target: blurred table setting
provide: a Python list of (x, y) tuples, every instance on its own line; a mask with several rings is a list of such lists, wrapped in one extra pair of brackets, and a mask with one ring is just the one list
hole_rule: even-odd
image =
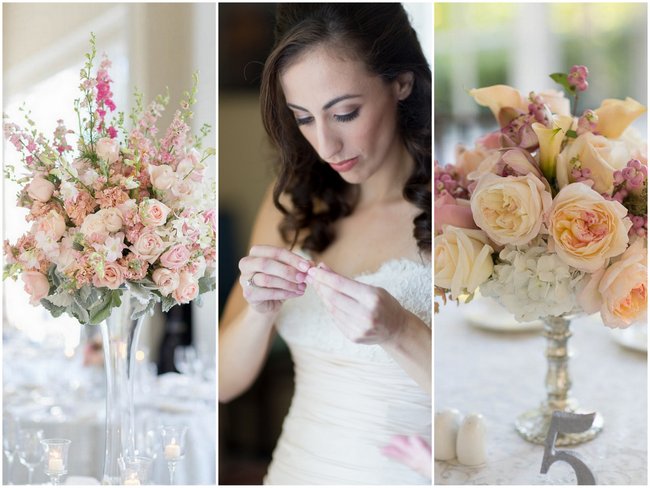
[[(567, 463), (554, 463), (547, 474), (539, 474), (545, 447), (527, 442), (516, 431), (514, 425), (516, 417), (541, 403), (546, 397), (544, 382), (546, 372), (545, 343), (540, 322), (517, 325), (512, 316), (490, 299), (479, 297), (473, 302), (459, 306), (453, 301), (446, 303), (434, 317), (435, 345), (434, 384), (435, 412), (457, 409), (462, 415), (481, 414), (485, 422), (486, 462), (476, 466), (463, 465), (456, 459), (435, 462), (434, 484), (520, 484), (576, 484), (576, 474)], [(636, 324), (623, 331), (604, 327), (599, 317), (581, 315), (571, 321), (570, 360), (571, 393), (585, 411), (599, 411), (604, 419), (604, 429), (595, 439), (566, 449), (578, 453), (596, 477), (597, 484), (647, 485), (647, 324)]]
[[(26, 484), (29, 470), (17, 454), (16, 446), (22, 432), (40, 431), (41, 439), (69, 439), (70, 443), (65, 484), (100, 484), (104, 459), (105, 415), (105, 384), (101, 348), (86, 347), (83, 339), (76, 348), (64, 347), (62, 341), (49, 337), (40, 342), (34, 341), (17, 329), (4, 325), (3, 337), (3, 484)], [(191, 346), (177, 348), (176, 365), (184, 374), (172, 372), (158, 376), (155, 363), (150, 362), (147, 348), (136, 351), (137, 364), (135, 386), (135, 430), (137, 455), (150, 458), (147, 484), (169, 484), (168, 455), (160, 433), (164, 425), (187, 427), (184, 456), (175, 465), (174, 484), (214, 484), (216, 471), (216, 432), (215, 363), (201, 358)], [(43, 457), (35, 465), (32, 482), (39, 485), (49, 481), (45, 473), (47, 464)]]

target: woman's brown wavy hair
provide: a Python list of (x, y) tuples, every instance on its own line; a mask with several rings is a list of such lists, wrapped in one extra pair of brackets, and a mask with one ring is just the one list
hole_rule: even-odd
[[(420, 251), (431, 252), (431, 72), (416, 35), (401, 4), (332, 4), (279, 4), (276, 13), (275, 45), (265, 64), (261, 90), (261, 108), (264, 127), (279, 152), (279, 170), (273, 193), (274, 204), (285, 215), (279, 227), (283, 239), (293, 247), (304, 230), (301, 248), (317, 252), (323, 251), (334, 239), (333, 222), (352, 213), (357, 198), (353, 186), (346, 182), (329, 165), (325, 164), (301, 133), (285, 100), (280, 81), (281, 74), (304, 50), (322, 44), (346, 49), (354, 58), (363, 60), (370, 71), (380, 76), (388, 83), (404, 72), (413, 72), (414, 84), (410, 96), (398, 104), (398, 129), (402, 140), (415, 162), (414, 169), (403, 189), (404, 198), (421, 210), (414, 220), (414, 235)], [(287, 209), (279, 200), (284, 193), (291, 198), (291, 208)]]

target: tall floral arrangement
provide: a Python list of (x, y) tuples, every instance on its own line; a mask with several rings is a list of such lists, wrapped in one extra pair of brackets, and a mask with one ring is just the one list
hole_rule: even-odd
[(588, 69), (584, 66), (573, 66), (569, 73), (555, 73), (550, 78), (562, 85), (571, 98), (566, 98), (563, 92), (549, 90), (524, 96), (516, 89), (503, 85), (471, 90), (470, 94), (478, 104), (490, 108), (501, 128), (478, 139), (473, 150), (458, 146), (455, 164), (436, 165), (434, 181), (435, 205), (435, 293), (445, 299), (473, 293), (479, 288), (482, 295), (496, 298), (521, 321), (580, 312), (599, 313), (606, 326), (624, 328), (647, 317), (647, 142), (629, 125), (647, 109), (633, 99), (606, 99), (598, 109), (578, 112), (580, 94), (588, 88)]
[(192, 89), (186, 93), (167, 130), (159, 134), (156, 124), (169, 101), (169, 96), (159, 96), (145, 108), (142, 94), (135, 92), (135, 106), (130, 115), (131, 127), (127, 128), (124, 112), (117, 112), (111, 89), (110, 60), (104, 55), (95, 71), (97, 53), (94, 34), (90, 42), (91, 48), (80, 74), (80, 98), (75, 101), (78, 131), (71, 130), (60, 119), (51, 139), (40, 132), (24, 109), (26, 126), (22, 127), (4, 117), (4, 135), (20, 154), (23, 170), (6, 164), (5, 176), (21, 185), (16, 204), (29, 210), (26, 218), (32, 227), (14, 243), (4, 242), (4, 278), (22, 279), (33, 305), (41, 304), (55, 316), (67, 313), (85, 324), (97, 324), (106, 318), (114, 307), (120, 305), (123, 291), (129, 289), (135, 303), (134, 319), (153, 310), (155, 304), (161, 301), (164, 312), (176, 304), (189, 302), (215, 286), (216, 225), (214, 203), (215, 185), (205, 177), (206, 159), (215, 153), (214, 148), (203, 148), (202, 140), (210, 131), (209, 125), (203, 125), (198, 136), (191, 134), (189, 126), (199, 78), (194, 74)]

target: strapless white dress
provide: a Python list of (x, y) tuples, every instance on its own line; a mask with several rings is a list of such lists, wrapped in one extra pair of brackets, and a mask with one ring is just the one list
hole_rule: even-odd
[[(289, 412), (283, 423), (282, 433), (274, 451), (272, 463), (264, 480), (264, 484), (402, 484), (432, 484), (429, 480), (402, 464), (382, 455), (380, 449), (388, 443), (393, 435), (419, 435), (431, 442), (431, 399), (380, 346), (355, 344), (346, 338), (335, 325), (315, 291), (309, 285), (303, 297), (285, 301), (277, 322), (278, 332), (288, 344), (294, 362), (295, 390)], [(359, 282), (384, 288), (406, 308), (431, 326), (432, 291), (431, 264), (400, 259), (387, 261), (375, 272), (355, 277)]]

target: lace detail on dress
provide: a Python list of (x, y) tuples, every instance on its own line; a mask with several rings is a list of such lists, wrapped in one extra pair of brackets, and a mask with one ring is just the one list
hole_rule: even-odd
[[(352, 356), (358, 359), (384, 363), (393, 361), (380, 346), (355, 344), (345, 337), (336, 325), (313, 288), (308, 286), (304, 296), (285, 301), (276, 323), (278, 332), (291, 348), (298, 347), (312, 348), (337, 355)], [(416, 315), (431, 327), (432, 317), (431, 263), (420, 263), (407, 259), (393, 259), (383, 263), (377, 271), (356, 276), (354, 280), (374, 286), (383, 288), (391, 294), (403, 307)]]

